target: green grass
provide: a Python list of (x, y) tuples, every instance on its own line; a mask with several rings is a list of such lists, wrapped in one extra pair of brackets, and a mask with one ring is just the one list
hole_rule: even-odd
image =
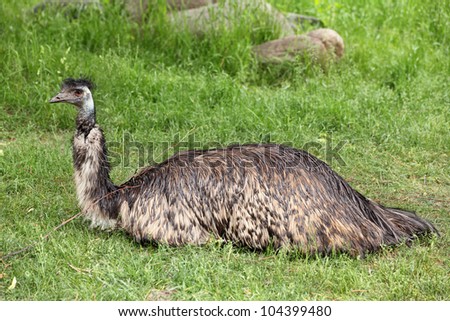
[[(317, 16), (342, 35), (346, 45), (346, 54), (341, 62), (324, 70), (298, 64), (276, 68), (263, 68), (253, 60), (250, 49), (252, 44), (277, 37), (277, 33), (262, 19), (255, 25), (256, 31), (250, 35), (245, 23), (233, 29), (212, 32), (199, 39), (188, 34), (173, 32), (164, 20), (163, 10), (151, 12), (149, 22), (140, 28), (128, 21), (120, 6), (102, 0), (105, 12), (85, 11), (79, 20), (51, 9), (35, 15), (30, 10), (38, 1), (1, 1), (0, 8), (0, 115), (1, 125), (0, 148), (1, 254), (7, 254), (38, 240), (59, 223), (78, 212), (72, 178), (70, 139), (73, 131), (75, 111), (68, 105), (50, 105), (46, 102), (56, 93), (62, 78), (90, 75), (98, 85), (95, 95), (99, 121), (110, 144), (114, 163), (113, 180), (121, 183), (142, 165), (134, 147), (127, 167), (121, 159), (124, 138), (141, 143), (145, 151), (144, 160), (160, 160), (175, 137), (185, 138), (191, 136), (203, 147), (218, 144), (271, 141), (308, 149), (320, 158), (329, 160), (330, 165), (362, 193), (389, 206), (411, 209), (436, 224), (442, 235), (427, 242), (417, 242), (411, 247), (389, 248), (361, 260), (340, 256), (324, 258), (306, 258), (287, 253), (257, 253), (217, 242), (201, 247), (141, 247), (120, 231), (110, 233), (89, 229), (87, 223), (79, 218), (52, 234), (48, 241), (39, 241), (34, 249), (0, 262), (0, 300), (133, 300), (156, 299), (187, 300), (450, 300), (449, 206), (450, 184), (449, 156), (450, 136), (450, 5), (448, 1), (271, 1), (281, 10)], [(333, 147), (345, 142), (339, 153), (345, 164), (328, 156), (326, 142)], [(15, 289), (8, 289), (14, 277), (17, 281)], [(153, 142), (152, 154), (147, 151)]]

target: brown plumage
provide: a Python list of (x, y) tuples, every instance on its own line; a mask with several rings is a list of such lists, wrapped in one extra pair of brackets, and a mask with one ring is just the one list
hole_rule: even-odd
[(212, 236), (254, 249), (263, 249), (271, 245), (275, 248), (294, 248), (303, 253), (319, 253), (346, 252), (352, 255), (360, 255), (377, 250), (383, 245), (391, 245), (409, 241), (420, 235), (437, 232), (433, 225), (410, 212), (384, 207), (368, 199), (356, 191), (326, 164), (307, 152), (284, 146), (271, 144), (230, 146), (224, 149), (201, 150), (181, 152), (158, 165), (146, 168), (125, 183), (119, 186), (114, 185), (109, 178), (109, 166), (103, 133), (96, 123), (94, 103), (91, 92), (92, 83), (83, 79), (66, 79), (62, 85), (61, 90), (50, 102), (68, 102), (78, 107), (77, 127), (73, 142), (73, 157), (78, 201), (84, 214), (92, 221), (92, 225), (104, 228), (117, 227), (124, 229), (140, 242), (149, 241), (172, 245), (205, 244)]

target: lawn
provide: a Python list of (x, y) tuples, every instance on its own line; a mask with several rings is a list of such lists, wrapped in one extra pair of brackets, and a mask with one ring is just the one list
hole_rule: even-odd
[[(301, 1), (291, 0), (269, 1), (281, 11), (300, 13), (317, 17), (343, 37), (346, 47), (345, 57), (339, 62), (325, 68), (299, 62), (279, 67), (260, 66), (251, 54), (250, 45), (278, 37), (277, 32), (261, 19), (250, 33), (244, 23), (238, 27), (209, 33), (200, 38), (170, 29), (164, 19), (164, 5), (155, 6), (148, 21), (139, 26), (129, 20), (117, 1), (102, 1), (103, 10), (65, 11), (49, 8), (36, 14), (31, 10), (39, 1), (20, 0), (0, 2), (0, 176), (0, 255), (4, 256), (35, 242), (35, 247), (0, 261), (0, 300), (396, 300), (450, 300), (450, 154), (450, 4), (448, 0), (404, 1)], [(97, 119), (104, 131), (110, 148), (114, 182), (121, 183), (148, 163), (161, 161), (180, 148), (225, 146), (232, 143), (261, 142), (286, 143), (309, 151), (327, 162), (355, 188), (367, 196), (388, 206), (411, 210), (434, 223), (442, 236), (416, 242), (410, 247), (386, 248), (363, 259), (357, 259), (342, 255), (327, 257), (303, 257), (289, 253), (254, 252), (217, 241), (202, 247), (140, 246), (122, 231), (107, 232), (89, 228), (88, 222), (78, 218), (52, 233), (46, 241), (42, 238), (56, 226), (78, 212), (72, 175), (71, 142), (76, 111), (69, 105), (51, 105), (47, 102), (58, 90), (61, 79), (89, 75), (98, 84), (95, 92)]]

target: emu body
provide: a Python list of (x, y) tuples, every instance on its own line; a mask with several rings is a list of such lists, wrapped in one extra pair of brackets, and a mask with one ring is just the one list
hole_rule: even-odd
[(73, 142), (73, 156), (77, 197), (84, 215), (91, 220), (93, 226), (123, 228), (139, 242), (149, 241), (172, 245), (205, 244), (212, 236), (254, 249), (263, 249), (271, 245), (277, 248), (294, 248), (304, 253), (315, 253), (346, 252), (356, 256), (375, 251), (383, 245), (400, 244), (422, 234), (437, 232), (433, 225), (410, 212), (384, 207), (368, 199), (356, 191), (326, 164), (307, 152), (280, 145), (242, 145), (219, 149), (180, 152), (162, 163), (144, 169), (122, 185), (117, 186), (112, 183), (109, 176), (110, 169), (104, 135), (96, 123), (94, 104), (91, 92), (92, 84), (86, 80), (66, 79), (60, 93), (49, 102), (68, 102), (78, 107), (77, 127)]

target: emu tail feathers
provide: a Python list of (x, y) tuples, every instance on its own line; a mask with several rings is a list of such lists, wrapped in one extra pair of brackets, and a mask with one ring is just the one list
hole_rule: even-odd
[(426, 220), (421, 218), (414, 213), (406, 211), (401, 209), (393, 208), (386, 208), (387, 214), (388, 219), (399, 229), (403, 232), (412, 235), (416, 235), (416, 236), (434, 233), (439, 234), (437, 230), (431, 223)]
[(371, 201), (371, 205), (374, 211), (377, 212), (387, 220), (391, 226), (394, 238), (396, 244), (403, 242), (407, 243), (418, 237), (425, 235), (434, 233), (439, 235), (438, 230), (428, 221), (419, 217), (415, 213), (395, 208), (388, 208), (375, 203)]

